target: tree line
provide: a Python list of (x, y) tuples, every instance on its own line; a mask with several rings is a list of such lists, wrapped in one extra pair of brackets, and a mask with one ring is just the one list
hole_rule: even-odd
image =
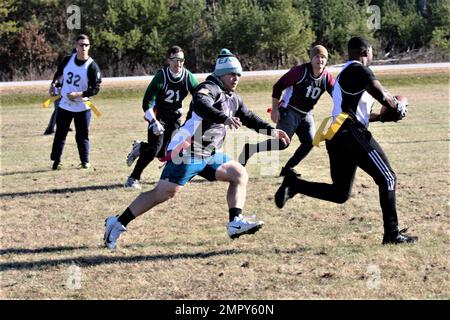
[(346, 53), (346, 43), (351, 36), (358, 35), (368, 38), (379, 56), (420, 48), (433, 48), (448, 53), (450, 44), (450, 2), (446, 0), (227, 0), (85, 0), (74, 6), (71, 0), (0, 0), (0, 65), (1, 81), (50, 78), (56, 69), (56, 64), (73, 50), (75, 37), (81, 33), (89, 34), (92, 44), (90, 54), (96, 60), (105, 76), (120, 76), (153, 74), (161, 67), (167, 48), (176, 44), (184, 49), (187, 57), (186, 65), (192, 72), (210, 72), (213, 68), (219, 49), (225, 47), (237, 54), (245, 70), (253, 70), (286, 68), (308, 60), (308, 48), (319, 43), (327, 47), (330, 53), (330, 63), (344, 61)]

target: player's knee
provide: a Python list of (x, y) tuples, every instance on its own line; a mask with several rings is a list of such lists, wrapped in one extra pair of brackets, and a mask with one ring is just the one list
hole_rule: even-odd
[(168, 200), (172, 198), (176, 195), (180, 188), (181, 187), (175, 186), (158, 186), (156, 190), (155, 191), (158, 196), (159, 200), (160, 201), (164, 201)]
[(238, 170), (237, 169), (233, 179), (235, 183), (242, 185), (246, 185), (248, 181), (248, 175), (246, 170), (244, 169), (246, 168), (241, 168), (243, 169)]
[(395, 172), (391, 170), (390, 172), (391, 178), (390, 180), (395, 184), (397, 180), (397, 178)]
[(391, 177), (388, 182), (388, 186), (392, 187), (390, 188), (395, 188), (397, 180), (397, 178), (395, 172), (391, 171)]
[(394, 190), (396, 186), (397, 179), (396, 175), (394, 171), (391, 170), (384, 174), (383, 173), (383, 177), (378, 179), (378, 181), (376, 181), (377, 184), (381, 189)]
[(234, 183), (242, 185), (246, 185), (248, 181), (248, 174), (246, 170), (243, 166), (240, 165), (235, 167), (233, 172), (232, 174), (233, 178), (232, 179)]

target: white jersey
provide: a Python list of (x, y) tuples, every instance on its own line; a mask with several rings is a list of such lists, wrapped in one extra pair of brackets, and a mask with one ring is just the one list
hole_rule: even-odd
[(75, 64), (76, 53), (74, 53), (65, 67), (63, 73), (63, 84), (62, 88), (61, 93), (62, 98), (60, 104), (60, 108), (73, 112), (81, 112), (89, 109), (89, 107), (85, 104), (83, 99), (87, 100), (87, 98), (80, 97), (75, 100), (71, 100), (67, 98), (67, 94), (71, 92), (85, 92), (88, 88), (88, 69), (90, 65), (93, 61), (93, 59), (89, 57), (87, 61), (83, 65), (79, 66)]

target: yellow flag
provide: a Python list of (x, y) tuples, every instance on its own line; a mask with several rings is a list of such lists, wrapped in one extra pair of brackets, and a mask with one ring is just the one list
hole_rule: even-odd
[(97, 109), (91, 101), (88, 100), (84, 102), (87, 104), (85, 105), (89, 106), (94, 113), (98, 118), (101, 117), (102, 113)]
[[(97, 117), (101, 117), (102, 114), (95, 106), (90, 100), (84, 100), (85, 104), (89, 107), (91, 108), (91, 109)], [(43, 108), (48, 108), (52, 102), (62, 97), (59, 95), (57, 96), (52, 96), (44, 101), (43, 104)]]
[(52, 96), (44, 101), (43, 104), (43, 108), (47, 108), (49, 107), (51, 103), (60, 98), (61, 96), (57, 95), (59, 96)]

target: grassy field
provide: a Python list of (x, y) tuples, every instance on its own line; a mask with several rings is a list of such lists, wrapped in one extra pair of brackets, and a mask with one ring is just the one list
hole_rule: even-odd
[[(449, 140), (449, 96), (448, 75), (439, 75), (425, 77), (406, 75), (399, 77), (385, 76), (385, 85), (391, 92), (408, 96), (410, 103), (408, 117), (399, 123), (371, 124), (371, 130), (386, 152), (398, 178), (397, 205), (401, 227), (409, 226), (411, 234), (420, 236), (418, 245), (382, 246), (382, 221), (376, 184), (363, 172), (358, 170), (352, 196), (346, 204), (338, 205), (300, 196), (295, 197), (280, 211), (274, 206), (273, 195), (281, 181), (278, 171), (299, 144), (297, 140), (285, 151), (252, 159), (247, 167), (250, 177), (245, 211), (264, 220), (266, 224), (257, 234), (230, 241), (225, 231), (228, 215), (225, 196), (227, 183), (207, 183), (200, 178), (187, 185), (178, 196), (131, 222), (119, 242), (114, 253), (103, 247), (104, 218), (121, 213), (140, 192), (125, 190), (122, 185), (131, 171), (124, 162), (134, 139), (146, 139), (146, 128), (140, 107), (143, 88), (106, 89), (94, 101), (104, 114), (100, 119), (93, 118), (91, 125), (91, 171), (77, 170), (79, 162), (73, 132), (69, 133), (63, 156), (63, 171), (52, 171), (49, 157), (53, 136), (42, 136), (51, 112), (40, 107), (40, 97), (34, 92), (2, 92), (1, 121), (1, 152), (0, 299), (450, 299)], [(272, 80), (242, 83), (241, 93), (248, 106), (268, 120), (265, 110), (270, 101)], [(305, 179), (329, 182), (328, 160), (325, 148), (315, 148), (299, 167)], [(229, 133), (226, 151), (236, 157), (240, 151), (238, 139), (245, 135), (252, 141), (263, 139), (245, 128)], [(144, 171), (142, 183), (144, 189), (151, 189), (160, 176), (159, 162), (155, 161)], [(331, 99), (324, 95), (315, 111), (316, 124), (330, 112)]]

